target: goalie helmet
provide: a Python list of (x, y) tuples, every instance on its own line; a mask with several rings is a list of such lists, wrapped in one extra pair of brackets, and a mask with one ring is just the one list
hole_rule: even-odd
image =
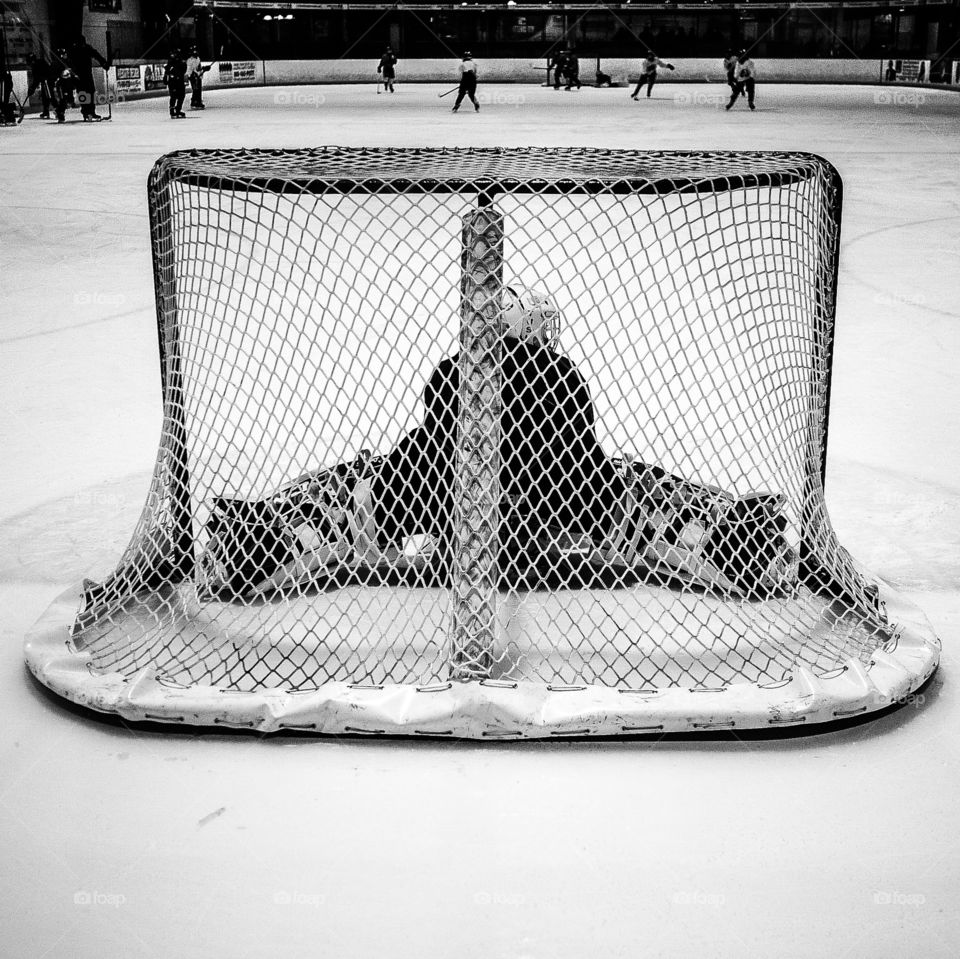
[(550, 346), (558, 340), (561, 314), (556, 304), (550, 295), (542, 291), (515, 286), (504, 286), (501, 326), (503, 334), (525, 342), (536, 342), (543, 346)]

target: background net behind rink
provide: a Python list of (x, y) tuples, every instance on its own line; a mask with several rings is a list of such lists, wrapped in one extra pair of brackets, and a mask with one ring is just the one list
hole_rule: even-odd
[[(819, 179), (812, 177), (778, 185), (697, 192), (634, 194), (499, 194), (494, 204), (505, 216), (504, 282), (547, 290), (563, 314), (559, 345), (585, 375), (598, 413), (597, 432), (607, 454), (631, 456), (730, 491), (766, 490), (787, 493), (791, 539), (797, 545), (804, 484), (821, 455), (808, 440), (823, 425), (825, 349), (815, 289), (827, 222)], [(199, 550), (215, 496), (263, 497), (303, 472), (354, 458), (363, 449), (384, 454), (423, 417), (422, 391), (437, 362), (458, 349), (463, 216), (478, 202), (475, 193), (327, 193), (216, 189), (174, 180), (171, 195), (176, 335), (181, 355), (193, 533)], [(867, 628), (824, 618), (823, 604), (808, 595), (748, 604), (642, 584), (616, 589), (506, 590), (499, 599), (495, 677), (635, 686), (720, 684), (781, 678), (798, 660), (821, 670), (873, 648)], [(154, 661), (172, 680), (247, 689), (266, 685), (308, 689), (327, 681), (424, 682), (446, 678), (449, 594), (441, 586), (353, 585), (244, 604), (199, 601), (186, 583), (158, 602), (136, 608), (143, 639), (121, 653), (106, 628), (90, 647), (101, 666)]]

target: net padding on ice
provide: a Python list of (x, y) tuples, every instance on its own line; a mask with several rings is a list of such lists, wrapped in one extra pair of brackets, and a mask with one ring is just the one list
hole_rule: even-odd
[[(180, 152), (161, 159), (151, 175), (150, 196), (164, 395), (163, 435), (148, 504), (115, 575), (86, 589), (67, 647), (111, 693), (60, 692), (130, 716), (280, 728), (536, 735), (798, 722), (879, 707), (923, 681), (937, 663), (931, 634), (891, 614), (880, 587), (840, 547), (826, 517), (823, 488), (840, 219), (840, 179), (829, 163), (808, 154), (649, 153), (589, 150), (390, 150), (329, 148), (312, 150)], [(849, 683), (831, 700), (822, 687), (837, 676)]]

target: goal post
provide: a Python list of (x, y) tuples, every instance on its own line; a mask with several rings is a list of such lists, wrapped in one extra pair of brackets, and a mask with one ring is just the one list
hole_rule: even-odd
[(810, 725), (883, 709), (922, 685), (937, 666), (939, 645), (923, 615), (855, 563), (836, 540), (823, 499), (842, 197), (841, 178), (827, 161), (808, 153), (653, 152), (585, 149), (383, 149), (326, 147), (300, 150), (189, 150), (160, 158), (148, 182), (164, 416), (154, 477), (140, 521), (113, 574), (59, 599), (26, 639), (26, 661), (38, 679), (72, 701), (137, 720), (342, 733), (539, 737)]
[(464, 214), (462, 238), (462, 297), (459, 339), (459, 413), (454, 474), (454, 563), (451, 666), (451, 678), (462, 680), (489, 678), (496, 640), (500, 506), (500, 430), (502, 411), (502, 342), (497, 321), (503, 294), (504, 223), (488, 192), (478, 193), (478, 208)]

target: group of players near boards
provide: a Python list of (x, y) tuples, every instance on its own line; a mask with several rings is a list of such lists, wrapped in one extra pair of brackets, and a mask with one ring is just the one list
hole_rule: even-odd
[(96, 63), (106, 71), (110, 66), (109, 61), (87, 42), (84, 36), (79, 35), (70, 45), (55, 48), (48, 57), (42, 52), (30, 54), (27, 59), (30, 72), (30, 82), (27, 95), (28, 100), (35, 92), (39, 92), (41, 100), (40, 119), (51, 119), (51, 107), (58, 123), (66, 123), (66, 109), (79, 106), (83, 120), (95, 122), (104, 119), (96, 110), (96, 96), (93, 70)]
[[(751, 110), (755, 110), (756, 67), (746, 50), (728, 50), (723, 59), (723, 68), (732, 93), (725, 109), (730, 110), (740, 97), (744, 95)], [(553, 89), (558, 90), (563, 83), (567, 91), (581, 88), (579, 58), (571, 47), (565, 47), (549, 59), (547, 70), (553, 73)], [(479, 111), (480, 105), (476, 97), (478, 69), (470, 51), (465, 51), (459, 66), (460, 77), (453, 112), (457, 112), (465, 96), (473, 103), (475, 111)], [(674, 65), (662, 60), (650, 50), (641, 64), (639, 79), (630, 97), (636, 101), (645, 86), (648, 99), (658, 78), (658, 69), (663, 68), (674, 71)], [(378, 83), (377, 94), (382, 81), (385, 92), (395, 93), (397, 56), (388, 45), (377, 66)], [(597, 69), (596, 86), (609, 86), (612, 78)]]
[[(786, 496), (775, 490), (738, 494), (686, 479), (629, 455), (609, 455), (598, 438), (599, 417), (587, 378), (560, 345), (564, 316), (548, 291), (508, 284), (500, 291), (495, 320), (499, 344), (494, 364), (455, 352), (439, 361), (425, 383), (420, 422), (380, 455), (362, 452), (354, 459), (307, 472), (260, 499), (241, 499), (213, 490), (205, 546), (200, 558), (201, 593), (222, 599), (247, 601), (282, 591), (343, 585), (356, 578), (369, 584), (400, 575), (419, 585), (449, 582), (457, 568), (458, 537), (475, 522), (467, 516), (457, 530), (457, 490), (483, 486), (499, 508), (487, 513), (487, 550), (496, 552), (498, 576), (505, 588), (591, 585), (678, 584), (740, 598), (774, 598), (793, 588), (798, 574), (798, 555), (787, 539)], [(461, 401), (476, 415), (473, 399), (460, 388), (463, 375), (470, 389), (495, 390), (498, 398), (477, 428), (497, 438), (486, 478), (465, 476), (476, 437), (461, 416)]]
[[(755, 110), (756, 67), (746, 50), (734, 51), (729, 49), (723, 59), (723, 68), (732, 94), (725, 108), (730, 110), (741, 95), (745, 96), (751, 110)], [(568, 92), (575, 86), (579, 89), (582, 85), (579, 78), (579, 59), (570, 47), (563, 49), (549, 61), (548, 70), (553, 70), (553, 87), (557, 91), (563, 82)], [(675, 71), (674, 65), (661, 59), (651, 49), (642, 62), (638, 80), (630, 98), (637, 101), (641, 92), (645, 88), (648, 99), (658, 78), (658, 69), (662, 68)], [(611, 78), (598, 70), (596, 81), (597, 86), (610, 85)]]
[[(79, 98), (82, 119), (93, 121), (104, 119), (97, 113), (93, 69), (95, 61), (106, 71), (112, 64), (80, 36), (70, 48), (58, 48), (48, 62), (42, 54), (30, 55), (31, 79), (28, 98), (38, 91), (41, 97), (41, 119), (49, 119), (52, 105), (58, 122), (65, 122), (66, 108), (76, 106)], [(191, 88), (191, 110), (205, 109), (202, 93), (203, 76), (213, 65), (204, 66), (194, 45), (184, 54), (178, 46), (172, 49), (164, 68), (163, 81), (169, 92), (169, 111), (171, 119), (186, 118), (183, 110), (187, 81)], [(756, 66), (745, 50), (735, 53), (729, 50), (722, 62), (732, 94), (725, 108), (730, 110), (741, 95), (746, 97), (750, 110), (755, 109)], [(567, 91), (581, 87), (578, 57), (572, 48), (566, 47), (551, 58), (547, 69), (553, 71), (553, 88), (558, 91), (563, 82)], [(470, 51), (465, 51), (459, 66), (459, 82), (453, 112), (457, 112), (466, 97), (479, 112), (480, 104), (476, 97), (478, 69)], [(636, 101), (644, 87), (649, 99), (661, 68), (675, 70), (673, 65), (658, 58), (652, 50), (641, 63), (640, 76), (631, 96)], [(395, 93), (397, 56), (388, 44), (377, 66), (377, 92)], [(610, 77), (598, 71), (597, 85), (610, 85)]]
[[(27, 95), (28, 99), (37, 91), (41, 99), (40, 119), (50, 119), (51, 107), (58, 123), (66, 122), (66, 109), (79, 105), (84, 121), (98, 121), (104, 119), (96, 110), (96, 97), (93, 71), (95, 62), (105, 71), (113, 65), (80, 35), (72, 45), (55, 49), (48, 60), (42, 52), (30, 55), (28, 62), (30, 69), (30, 83)], [(174, 119), (186, 118), (183, 112), (187, 81), (192, 89), (191, 109), (205, 109), (202, 94), (202, 77), (213, 65), (203, 66), (195, 46), (188, 49), (186, 58), (179, 47), (172, 48), (164, 69), (163, 82), (168, 89), (170, 117)]]
[(191, 89), (191, 102), (190, 106), (192, 110), (205, 110), (202, 95), (202, 82), (203, 74), (209, 71), (213, 65), (204, 66), (199, 56), (196, 46), (191, 46), (186, 57), (178, 46), (172, 49), (164, 68), (163, 81), (169, 91), (169, 111), (171, 119), (182, 119), (186, 117), (183, 111), (183, 105), (186, 94), (186, 83), (189, 82)]

